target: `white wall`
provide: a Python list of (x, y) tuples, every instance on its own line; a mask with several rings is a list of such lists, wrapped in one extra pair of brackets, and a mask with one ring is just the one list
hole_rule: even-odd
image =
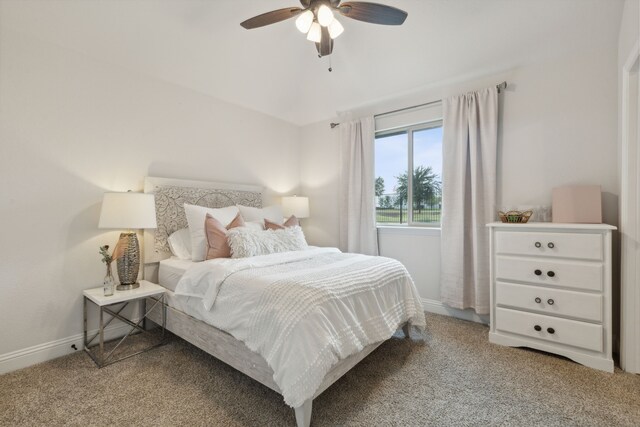
[(638, 35), (640, 24), (640, 0), (625, 0), (621, 22), (618, 43), (618, 56), (620, 69), (622, 67), (638, 39)]
[(331, 129), (328, 121), (302, 127), (300, 141), (300, 172), (301, 194), (310, 197), (310, 217), (303, 221), (305, 235), (312, 245), (339, 247), (339, 208), (338, 204), (339, 166), (340, 151), (339, 146), (339, 128)]
[[(640, 0), (625, 0), (621, 22), (618, 43), (618, 95), (619, 105), (621, 105), (622, 99), (622, 73), (623, 67), (636, 43), (638, 39), (640, 30)], [(621, 144), (622, 132), (622, 114), (620, 114), (618, 124), (618, 143)]]
[[(551, 205), (551, 188), (567, 184), (601, 184), (604, 192), (604, 221), (614, 225), (618, 224), (618, 196), (616, 131), (617, 113), (616, 73), (617, 67), (617, 37), (608, 35), (592, 48), (584, 47), (571, 56), (549, 59), (491, 75), (444, 85), (405, 97), (354, 110), (341, 116), (358, 117), (431, 101), (492, 85), (506, 80), (510, 85), (501, 98), (502, 109), (500, 139), (498, 205)], [(328, 121), (304, 127), (302, 131), (301, 191), (313, 200), (318, 196), (323, 204), (315, 207), (308, 221), (313, 230), (309, 234), (310, 241), (324, 244), (337, 244), (338, 228), (337, 216), (330, 217), (331, 212), (337, 212), (338, 163), (330, 158), (338, 149), (337, 130), (329, 130)], [(424, 232), (409, 237), (405, 231), (386, 228), (379, 232), (381, 254), (399, 259), (406, 265), (428, 307), (438, 311), (439, 287), (440, 238), (438, 232)], [(455, 311), (455, 315), (469, 316)]]
[[(621, 273), (623, 289), (620, 290), (621, 322), (620, 334), (621, 338), (620, 355), (620, 363), (622, 368), (628, 371), (640, 373), (640, 335), (638, 331), (637, 313), (640, 312), (640, 298), (638, 298), (638, 287), (635, 281), (635, 266), (633, 262), (626, 263), (626, 259), (633, 260), (634, 242), (633, 226), (631, 230), (622, 228), (621, 232), (626, 238), (622, 245), (623, 250), (628, 251), (621, 263), (624, 269)], [(625, 0), (619, 35), (618, 48), (618, 103), (620, 110), (618, 126), (619, 176), (621, 183), (626, 179), (634, 179), (633, 173), (628, 177), (622, 176), (621, 171), (623, 162), (634, 163), (627, 158), (622, 158), (624, 154), (622, 149), (623, 129), (623, 103), (637, 101), (638, 83), (636, 73), (632, 73), (627, 91), (628, 101), (623, 99), (623, 79), (624, 67), (640, 40), (640, 0)], [(629, 222), (621, 225), (628, 227), (628, 223), (634, 221), (637, 210), (631, 209), (623, 214), (626, 214)], [(626, 200), (627, 204), (633, 206), (634, 198), (630, 197)], [(638, 124), (632, 121), (625, 125), (631, 127)], [(634, 152), (633, 143), (629, 152)], [(628, 191), (633, 191), (634, 186), (630, 186)], [(634, 74), (636, 81), (632, 82)], [(632, 109), (628, 114), (632, 114)]]
[(279, 193), (292, 194), (299, 186), (298, 152), (299, 128), (268, 116), (222, 102), (178, 86), (129, 71), (40, 40), (29, 38), (7, 28), (2, 28), (0, 35), (0, 211), (3, 227), (0, 253), (0, 363), (7, 353), (74, 336), (82, 331), (81, 290), (99, 285), (105, 273), (97, 247), (116, 242), (117, 232), (106, 233), (97, 227), (101, 199), (104, 191), (141, 190), (145, 175), (264, 185), (269, 202)]

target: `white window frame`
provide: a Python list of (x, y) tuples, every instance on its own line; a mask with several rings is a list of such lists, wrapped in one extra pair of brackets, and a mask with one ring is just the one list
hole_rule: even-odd
[(401, 133), (407, 133), (408, 154), (407, 183), (407, 224), (389, 224), (376, 222), (377, 227), (413, 227), (440, 228), (442, 216), (440, 214), (440, 221), (436, 223), (413, 222), (413, 166), (414, 155), (413, 133), (419, 131), (427, 130), (443, 126), (443, 119), (438, 119), (418, 124), (381, 131), (375, 133), (375, 139)]

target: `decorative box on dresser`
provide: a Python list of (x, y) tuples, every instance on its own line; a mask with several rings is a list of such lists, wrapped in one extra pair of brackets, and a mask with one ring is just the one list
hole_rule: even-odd
[(612, 232), (616, 227), (605, 224), (580, 224), (534, 223), (522, 224), (490, 223), (491, 274), (491, 305), (489, 338), (492, 343), (516, 347), (528, 347), (564, 356), (584, 365), (613, 373), (614, 366), (612, 358), (612, 242)]

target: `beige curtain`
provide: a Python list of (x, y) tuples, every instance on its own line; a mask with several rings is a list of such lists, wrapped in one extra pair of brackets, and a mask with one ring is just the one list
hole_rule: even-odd
[(489, 313), (490, 302), (489, 249), (489, 233), (485, 225), (495, 219), (496, 195), (496, 171), (498, 120), (498, 94), (496, 86), (479, 91), (443, 100), (443, 156), (442, 201), (443, 205), (441, 243), (442, 250), (441, 263), (441, 299), (443, 303), (458, 309), (473, 308), (479, 314)]
[(340, 128), (341, 169), (340, 178), (340, 239), (341, 249), (351, 252), (373, 255), (378, 255), (378, 246), (375, 214), (374, 187), (375, 174), (374, 163), (375, 124), (372, 116), (358, 120), (341, 123)]

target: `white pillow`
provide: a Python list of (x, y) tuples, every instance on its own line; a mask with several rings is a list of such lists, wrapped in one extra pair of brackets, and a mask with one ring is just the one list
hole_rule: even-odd
[(172, 233), (168, 238), (168, 243), (172, 254), (177, 257), (181, 259), (191, 259), (191, 253), (192, 249), (191, 242), (191, 237), (190, 232), (188, 228), (183, 228)]
[(234, 206), (216, 209), (203, 207), (194, 205), (185, 204), (184, 207), (190, 233), (191, 241), (191, 259), (196, 262), (205, 260), (207, 251), (207, 242), (205, 230), (205, 223), (206, 215), (209, 214), (225, 226), (229, 224), (235, 217), (238, 213), (238, 208)]
[(307, 248), (308, 246), (301, 228), (297, 226), (287, 228), (278, 230), (256, 230), (246, 227), (240, 227), (229, 230), (228, 235), (228, 242), (231, 249), (231, 258), (241, 258), (282, 252), (303, 250)]
[(256, 230), (263, 230), (265, 229), (265, 225), (264, 220), (259, 220), (261, 221), (245, 221), (245, 227), (250, 228)]
[(238, 208), (245, 222), (258, 221), (263, 222), (265, 218), (272, 222), (274, 222), (278, 224), (282, 224), (284, 216), (281, 206), (275, 205), (263, 208), (257, 208), (239, 205), (238, 204)]

